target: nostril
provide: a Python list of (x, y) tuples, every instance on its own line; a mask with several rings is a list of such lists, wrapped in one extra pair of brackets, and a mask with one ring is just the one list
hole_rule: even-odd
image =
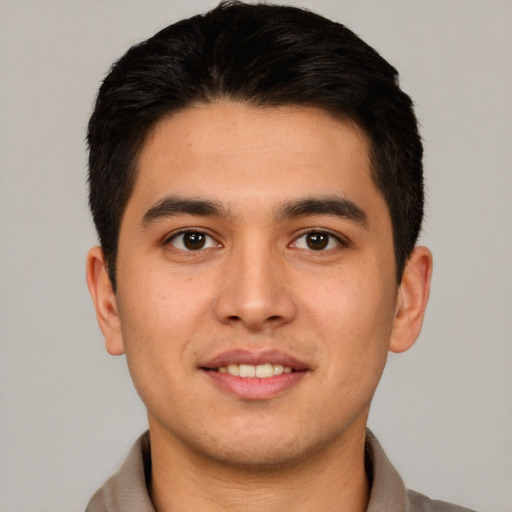
[(228, 288), (223, 291), (214, 305), (214, 313), (219, 322), (235, 325), (242, 324), (251, 330), (274, 328), (293, 319), (295, 315), (295, 307), (293, 301), (281, 291), (278, 293), (274, 290), (271, 294), (268, 287), (264, 287), (265, 295), (260, 287), (253, 286), (234, 290)]

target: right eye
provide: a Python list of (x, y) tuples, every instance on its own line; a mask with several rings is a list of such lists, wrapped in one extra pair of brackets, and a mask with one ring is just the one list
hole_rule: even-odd
[(220, 244), (209, 235), (200, 231), (182, 231), (172, 236), (166, 243), (179, 250), (190, 252), (191, 251), (197, 251), (220, 246)]

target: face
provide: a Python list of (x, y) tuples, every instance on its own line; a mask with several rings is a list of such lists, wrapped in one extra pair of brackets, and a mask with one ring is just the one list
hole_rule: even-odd
[(353, 123), (339, 121), (320, 110), (307, 107), (262, 108), (226, 102), (191, 107), (158, 123), (140, 153), (137, 181), (123, 217), (119, 239), (116, 295), (110, 294), (111, 316), (102, 327), (110, 353), (126, 353), (132, 379), (147, 408), (152, 435), (207, 458), (231, 464), (260, 465), (292, 462), (326, 450), (335, 451), (349, 439), (364, 432), (370, 402), (383, 369), (390, 344), (400, 350), (413, 341), (405, 340), (400, 325), (402, 298), (396, 284), (391, 222), (386, 204), (371, 178), (368, 141)]

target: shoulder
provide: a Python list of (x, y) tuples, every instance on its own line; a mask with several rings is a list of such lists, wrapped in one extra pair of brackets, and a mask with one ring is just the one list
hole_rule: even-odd
[(108, 511), (115, 510), (115, 504), (113, 503), (114, 495), (112, 491), (113, 484), (112, 477), (93, 495), (88, 504), (86, 508), (86, 512), (104, 512)]
[(414, 491), (408, 490), (407, 493), (409, 504), (409, 508), (410, 512), (476, 512), (472, 510), (458, 505), (438, 500), (431, 499), (424, 495)]
[(367, 430), (365, 450), (367, 472), (371, 485), (370, 499), (367, 512), (475, 512), (469, 509), (442, 501), (432, 499), (420, 493), (407, 489), (402, 479), (387, 457), (383, 449), (373, 434)]
[(146, 432), (136, 441), (118, 472), (108, 479), (106, 483), (96, 492), (87, 505), (86, 512), (155, 512), (147, 488), (147, 480), (151, 471), (149, 434)]

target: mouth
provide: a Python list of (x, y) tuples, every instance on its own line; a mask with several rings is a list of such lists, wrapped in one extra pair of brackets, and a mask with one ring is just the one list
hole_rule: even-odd
[(226, 373), (233, 376), (237, 376), (245, 378), (269, 378), (275, 376), (281, 375), (284, 373), (291, 373), (294, 371), (291, 367), (280, 364), (268, 363), (258, 365), (242, 364), (230, 364), (226, 366), (220, 366), (215, 370), (221, 373)]
[(198, 368), (207, 374), (215, 386), (224, 392), (239, 398), (251, 400), (263, 400), (272, 398), (290, 389), (299, 383), (306, 374), (310, 372), (308, 366), (293, 357), (278, 351), (266, 351), (257, 353), (241, 350), (237, 350), (222, 353)]

